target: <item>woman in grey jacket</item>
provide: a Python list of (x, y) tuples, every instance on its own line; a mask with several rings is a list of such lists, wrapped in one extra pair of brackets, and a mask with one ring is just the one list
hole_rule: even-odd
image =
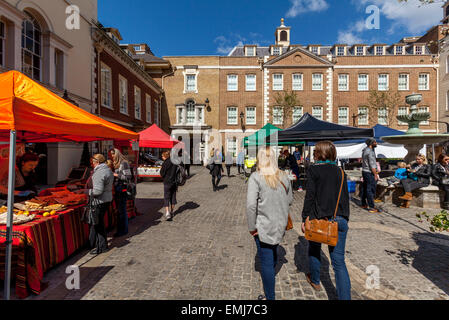
[(114, 234), (114, 237), (120, 237), (126, 235), (128, 232), (128, 223), (127, 204), (127, 200), (126, 185), (132, 180), (132, 175), (129, 163), (123, 154), (119, 150), (115, 148), (110, 150), (110, 156), (112, 159), (115, 170), (114, 174), (115, 180), (114, 184), (115, 188), (115, 196), (119, 214), (118, 218), (117, 229), (117, 233)]
[(275, 300), (275, 268), (277, 260), (277, 249), (284, 236), (288, 220), (288, 212), (293, 199), (291, 185), (287, 175), (278, 168), (277, 163), (277, 159), (274, 152), (271, 148), (267, 147), (260, 150), (257, 159), (257, 171), (252, 174), (248, 182), (247, 205), (247, 217), (250, 234), (254, 237), (256, 243), (258, 255), (261, 263), (261, 275), (264, 288), (265, 296), (259, 296), (259, 300)]
[(89, 237), (91, 248), (95, 247), (96, 248), (90, 252), (95, 255), (108, 251), (107, 238), (104, 223), (104, 216), (113, 199), (112, 190), (114, 178), (112, 172), (108, 166), (107, 166), (105, 157), (100, 154), (96, 154), (91, 159), (91, 163), (94, 170), (87, 184), (89, 197), (91, 197), (93, 204), (99, 206), (99, 221), (97, 225), (90, 225), (90, 232)]

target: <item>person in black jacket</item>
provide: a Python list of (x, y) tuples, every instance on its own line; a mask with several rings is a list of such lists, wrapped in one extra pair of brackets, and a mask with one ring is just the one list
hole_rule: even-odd
[(445, 155), (446, 154), (441, 154), (438, 159), (438, 163), (433, 167), (432, 171), (432, 175), (433, 185), (439, 186), (440, 190), (443, 190), (445, 194), (444, 196), (443, 209), (449, 210), (449, 183), (448, 185), (449, 179), (449, 156)]
[(427, 160), (425, 156), (419, 153), (416, 158), (416, 162), (407, 170), (408, 178), (401, 181), (405, 194), (398, 198), (404, 200), (404, 202), (401, 206), (401, 208), (409, 208), (410, 202), (413, 198), (412, 191), (424, 187), (428, 186), (430, 184), (431, 168), (427, 163)]
[(216, 150), (212, 158), (209, 163), (210, 169), (210, 173), (212, 176), (212, 180), (213, 190), (214, 192), (219, 191), (218, 186), (222, 177), (222, 174), (224, 171), (222, 163), (222, 158), (221, 154), (219, 150)]
[[(335, 247), (328, 246), (335, 275), (337, 294), (339, 300), (351, 300), (351, 284), (345, 261), (345, 247), (348, 228), (348, 224), (350, 212), (349, 207), (349, 195), (346, 174), (335, 164), (337, 152), (335, 147), (330, 140), (316, 143), (314, 154), (315, 164), (310, 166), (307, 171), (306, 193), (302, 215), (302, 231), (305, 232), (305, 221), (309, 218), (310, 220), (326, 218), (332, 220), (337, 207), (336, 219), (338, 226), (338, 241)], [(317, 291), (321, 290), (320, 279), (321, 253), (321, 243), (309, 241), (309, 262), (310, 272), (306, 278), (310, 285)], [(339, 202), (338, 199), (341, 185), (342, 189)]]
[(286, 151), (285, 149), (284, 154), (286, 160), (283, 165), (282, 168), (283, 169), (289, 168), (296, 177), (296, 181), (294, 182), (294, 186), (295, 190), (301, 191), (303, 190), (301, 186), (298, 187), (299, 183), (299, 179), (300, 173), (299, 166), (296, 159), (294, 155), (290, 154), (290, 153), (287, 149)]
[(177, 167), (171, 160), (170, 156), (170, 152), (167, 151), (162, 154), (162, 158), (164, 162), (160, 171), (160, 174), (163, 179), (164, 185), (164, 204), (166, 211), (166, 220), (171, 221), (173, 217), (174, 208), (177, 203), (176, 198), (176, 194), (177, 188), (176, 179)]

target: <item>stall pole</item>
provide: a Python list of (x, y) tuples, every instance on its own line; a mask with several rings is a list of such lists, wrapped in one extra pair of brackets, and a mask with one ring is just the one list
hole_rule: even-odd
[(10, 134), (9, 166), (8, 185), (8, 204), (7, 217), (6, 240), (6, 246), (5, 269), (4, 294), (4, 300), (10, 300), (10, 291), (11, 281), (10, 277), (11, 267), (12, 245), (12, 238), (13, 216), (14, 197), (15, 181), (16, 143), (16, 131), (12, 130), (11, 129)]

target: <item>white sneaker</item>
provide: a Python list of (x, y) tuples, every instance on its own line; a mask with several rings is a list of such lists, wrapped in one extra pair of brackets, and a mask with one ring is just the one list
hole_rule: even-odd
[(166, 217), (166, 220), (170, 220), (172, 217), (168, 212), (165, 217)]

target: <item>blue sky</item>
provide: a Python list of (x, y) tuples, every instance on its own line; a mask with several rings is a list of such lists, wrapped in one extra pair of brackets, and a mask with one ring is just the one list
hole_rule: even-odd
[[(400, 3), (396, 0), (223, 0), (176, 0), (172, 1), (154, 0), (98, 0), (98, 19), (106, 27), (114, 27), (119, 29), (123, 38), (122, 43), (148, 43), (155, 55), (159, 56), (184, 55), (226, 55), (235, 45), (244, 44), (273, 45), (275, 28), (280, 25), (280, 19), (284, 16), (286, 25), (291, 27), (292, 44), (306, 44), (366, 43), (395, 43), (405, 36), (422, 35), (431, 27), (439, 23), (443, 16), (440, 3), (419, 8), (419, 0), (411, 0), (407, 3)], [(380, 17), (379, 29), (366, 29), (366, 22), (370, 15), (365, 11), (370, 5), (374, 5), (379, 9)]]

